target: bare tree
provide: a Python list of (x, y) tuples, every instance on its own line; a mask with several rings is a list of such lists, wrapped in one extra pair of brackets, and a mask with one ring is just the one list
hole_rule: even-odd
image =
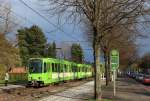
[(101, 76), (100, 78), (101, 73), (100, 62), (100, 57), (99, 59), (100, 53), (100, 45), (101, 41), (108, 33), (110, 31), (115, 27), (118, 26), (123, 26), (127, 24), (131, 24), (137, 22), (137, 19), (135, 18), (145, 15), (144, 10), (144, 6), (147, 1), (141, 0), (47, 0), (45, 1), (49, 2), (49, 7), (48, 11), (53, 15), (55, 15), (55, 14), (60, 16), (64, 15), (67, 19), (71, 19), (74, 22), (79, 21), (77, 22), (82, 22), (83, 17), (84, 18), (88, 20), (90, 27), (91, 25), (92, 33), (94, 54), (95, 70), (94, 68), (95, 76), (95, 84), (94, 88), (95, 94), (95, 98), (100, 99), (101, 99), (102, 94), (101, 89)]
[(11, 4), (9, 0), (0, 0), (0, 32), (6, 35), (7, 34), (11, 32), (16, 31), (17, 26), (18, 28), (19, 22), (22, 22), (20, 21), (22, 20), (18, 21), (20, 20), (17, 19), (16, 18), (13, 14), (11, 8)]
[[(1, 17), (1, 21), (4, 23), (1, 23), (2, 29), (1, 29), (2, 31), (1, 31), (2, 33), (6, 33), (10, 31), (10, 24), (11, 24), (9, 20), (10, 20), (10, 13), (12, 12), (10, 10), (11, 8), (10, 8), (10, 5), (8, 1), (5, 1), (5, 2), (4, 1), (3, 2), (1, 1), (1, 4), (0, 4), (0, 17)], [(3, 21), (2, 20), (3, 20)], [(3, 30), (2, 29), (3, 29)]]
[(16, 65), (20, 65), (20, 61), (19, 50), (17, 48), (13, 47), (11, 43), (9, 42), (8, 41), (5, 37), (4, 34), (0, 33), (0, 64), (4, 65), (5, 67), (9, 68)]

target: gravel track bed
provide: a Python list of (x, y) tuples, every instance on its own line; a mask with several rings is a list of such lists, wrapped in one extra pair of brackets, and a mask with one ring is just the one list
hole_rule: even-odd
[(84, 80), (68, 81), (65, 83), (62, 82), (58, 84), (46, 86), (45, 87), (35, 88), (31, 87), (27, 88), (17, 88), (13, 89), (5, 90), (0, 91), (0, 101), (36, 101), (44, 97), (51, 95), (53, 95), (59, 92), (63, 91), (67, 89), (81, 85), (87, 82), (92, 80), (92, 78), (91, 78)]

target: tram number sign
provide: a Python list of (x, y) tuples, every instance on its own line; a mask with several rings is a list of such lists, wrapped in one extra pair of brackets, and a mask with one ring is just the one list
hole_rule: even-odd
[(111, 57), (110, 55), (111, 59), (111, 66), (112, 70), (116, 70), (119, 66), (119, 52), (116, 50), (112, 50), (111, 53)]

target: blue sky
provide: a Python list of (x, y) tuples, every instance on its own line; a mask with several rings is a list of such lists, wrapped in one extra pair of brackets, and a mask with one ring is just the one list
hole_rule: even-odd
[[(28, 8), (20, 2), (18, 1), (20, 0), (12, 0), (11, 2), (12, 10), (18, 14), (19, 15), (21, 15), (22, 16), (20, 17), (18, 15), (17, 18), (24, 20), (21, 22), (23, 26), (25, 26), (29, 27), (34, 24), (35, 24), (41, 27), (45, 34), (49, 42), (55, 41), (57, 43), (57, 47), (61, 47), (61, 45), (62, 43), (71, 45), (73, 42), (80, 41), (85, 41), (88, 39), (85, 39), (83, 32), (80, 28), (80, 26), (75, 26), (72, 24), (66, 24), (60, 27), (64, 30), (62, 31), (58, 30), (56, 31), (57, 28), (50, 24), (42, 18)], [(86, 42), (82, 42), (81, 45), (84, 50), (85, 54), (85, 60), (89, 61), (93, 60), (93, 54), (92, 50), (88, 50), (92, 48), (91, 47), (90, 44)], [(33, 2), (37, 0), (24, 0), (27, 4), (35, 9), (43, 15), (45, 15), (45, 12), (41, 10), (44, 10), (40, 8), (42, 6), (40, 6), (35, 2)], [(55, 18), (48, 18), (50, 22), (56, 25), (57, 25), (57, 19)], [(71, 42), (65, 42), (67, 41), (73, 41)], [(21, 18), (22, 17), (23, 17), (26, 19)], [(46, 15), (45, 17), (47, 17)]]
[[(61, 44), (64, 43), (71, 44), (71, 42), (63, 42), (66, 41), (76, 41), (78, 40), (83, 41), (87, 40), (84, 36), (84, 34), (82, 30), (79, 25), (74, 27), (74, 25), (72, 24), (66, 24), (61, 27), (62, 28), (64, 32), (63, 32), (59, 30), (52, 32), (52, 31), (56, 29), (53, 25), (48, 23), (48, 22), (44, 20), (28, 8), (22, 4), (19, 0), (11, 0), (12, 8), (12, 10), (18, 14), (19, 15), (25, 18), (27, 20), (24, 20), (22, 18), (18, 17), (16, 17), (23, 20), (22, 22), (21, 20), (22, 25), (25, 26), (29, 27), (34, 24), (40, 26), (45, 33), (46, 37), (47, 37), (49, 42), (56, 41), (56, 42), (59, 48), (60, 46), (61, 48)], [(136, 43), (141, 43), (143, 44), (139, 47), (139, 51), (142, 55), (143, 54), (146, 52), (150, 52), (150, 38), (145, 38), (147, 39), (141, 39)], [(92, 48), (91, 47), (89, 43), (87, 43), (83, 42), (85, 43), (80, 43), (83, 48), (85, 52), (85, 58), (87, 61), (91, 61), (93, 58), (93, 54), (91, 50), (88, 50)], [(38, 0), (22, 0), (24, 1), (30, 6), (35, 9), (39, 12), (44, 15), (46, 15), (46, 13), (42, 11), (42, 6), (39, 6), (37, 2), (36, 1)], [(55, 18), (48, 18), (50, 22), (57, 25), (57, 19)]]

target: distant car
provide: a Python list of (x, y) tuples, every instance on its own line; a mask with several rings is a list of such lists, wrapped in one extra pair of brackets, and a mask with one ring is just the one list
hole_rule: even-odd
[(143, 81), (141, 81), (145, 84), (150, 84), (150, 75), (144, 75), (143, 77)]
[(132, 72), (128, 73), (128, 76), (132, 78), (134, 74), (135, 73)]
[(142, 81), (144, 76), (145, 75), (140, 73), (136, 75), (135, 78), (137, 81)]
[(138, 74), (136, 73), (132, 73), (131, 77), (135, 79)]

